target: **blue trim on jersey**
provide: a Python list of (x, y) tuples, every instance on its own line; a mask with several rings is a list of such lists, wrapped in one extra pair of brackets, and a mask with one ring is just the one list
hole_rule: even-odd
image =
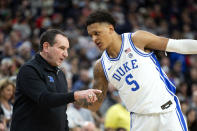
[(130, 44), (135, 52), (140, 55), (144, 57), (148, 57), (152, 55), (154, 53), (152, 52), (148, 53), (144, 53), (140, 51), (140, 50), (136, 48), (131, 38), (131, 34), (130, 32), (129, 37)]
[(160, 65), (155, 55), (154, 54), (150, 57), (153, 62), (156, 66), (156, 69), (159, 71), (161, 80), (165, 83), (167, 91), (173, 96), (174, 96), (174, 99), (176, 104), (177, 116), (181, 125), (181, 126), (183, 130), (183, 131), (187, 131), (187, 128), (186, 123), (184, 119), (183, 114), (182, 114), (180, 106), (179, 101), (176, 95), (175, 96), (176, 90), (176, 89), (174, 85), (173, 85), (165, 74), (162, 70)]
[(101, 61), (101, 62), (103, 69), (105, 75), (107, 80), (109, 81), (108, 77), (105, 66), (104, 61), (102, 56)]
[(174, 99), (176, 103), (176, 109), (178, 113), (178, 117), (181, 125), (184, 131), (187, 131), (187, 126), (185, 120), (181, 111), (180, 104), (179, 106), (179, 101), (176, 95), (174, 98)]
[(185, 131), (183, 127), (183, 124), (182, 123), (179, 115), (177, 110), (176, 108), (176, 112), (178, 119), (183, 131)]
[(169, 83), (167, 84), (170, 84), (175, 91), (176, 93), (176, 87), (175, 86), (169, 79), (163, 70), (162, 69), (162, 73), (164, 77)]
[(124, 48), (124, 35), (123, 34), (121, 35), (122, 41), (121, 48), (119, 53), (117, 57), (115, 58), (110, 58), (110, 57), (105, 49), (104, 53), (106, 54), (106, 55), (108, 59), (108, 60), (113, 61), (118, 61), (120, 59), (122, 52)]
[(186, 131), (183, 126), (183, 124), (181, 120), (179, 112), (178, 112), (176, 108), (176, 113), (180, 124), (183, 131)]
[(165, 83), (169, 90), (173, 92), (175, 95), (176, 91), (176, 87), (171, 83), (173, 82), (169, 82), (171, 81), (166, 77), (168, 76), (165, 77), (164, 73), (165, 74), (162, 70), (159, 62), (154, 54), (153, 55), (152, 53), (151, 58), (154, 62), (155, 63), (156, 61), (156, 66), (158, 67), (160, 74), (163, 78), (165, 81)]
[[(156, 67), (156, 71), (157, 69), (160, 75), (160, 79), (164, 82), (166, 86), (165, 86), (167, 91), (168, 91), (173, 97), (175, 93), (171, 91), (168, 87), (168, 83), (167, 85), (166, 80), (163, 76), (163, 73), (159, 63), (155, 56), (154, 55), (154, 54), (150, 57), (151, 59), (155, 65)], [(154, 57), (153, 58), (153, 56), (154, 56)]]

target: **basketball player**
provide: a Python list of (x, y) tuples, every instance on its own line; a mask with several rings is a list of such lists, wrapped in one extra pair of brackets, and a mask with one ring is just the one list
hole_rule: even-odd
[(99, 101), (93, 104), (89, 104), (85, 101), (80, 103), (82, 105), (94, 111), (98, 110), (106, 95), (108, 83), (112, 83), (118, 90), (121, 98), (130, 113), (131, 120), (130, 129), (134, 131), (187, 131), (188, 129), (181, 110), (178, 98), (175, 96), (176, 88), (170, 81), (162, 69), (155, 55), (151, 50), (160, 50), (170, 52), (176, 52), (182, 54), (197, 54), (197, 41), (195, 40), (184, 39), (178, 40), (165, 38), (157, 36), (148, 32), (142, 31), (140, 30), (133, 33), (124, 33), (120, 35), (116, 33), (114, 29), (115, 25), (115, 21), (110, 14), (104, 11), (96, 11), (89, 15), (87, 19), (87, 29), (88, 33), (98, 47), (103, 53), (100, 59), (96, 63), (94, 69), (94, 84), (93, 88), (96, 88), (102, 90), (103, 94), (98, 95)]

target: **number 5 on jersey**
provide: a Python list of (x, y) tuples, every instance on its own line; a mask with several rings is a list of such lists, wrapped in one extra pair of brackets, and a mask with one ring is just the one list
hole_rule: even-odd
[(137, 91), (139, 89), (139, 85), (136, 80), (132, 80), (133, 76), (130, 74), (128, 74), (125, 78), (126, 81), (128, 85), (133, 85), (135, 86), (131, 88), (131, 91)]

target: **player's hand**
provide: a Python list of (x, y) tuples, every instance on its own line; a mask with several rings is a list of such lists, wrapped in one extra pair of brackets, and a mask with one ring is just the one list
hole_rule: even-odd
[(74, 97), (76, 101), (84, 100), (84, 99), (89, 103), (93, 103), (97, 101), (98, 99), (97, 100), (97, 95), (95, 94), (99, 94), (103, 92), (102, 91), (97, 89), (89, 89), (87, 90), (77, 91), (74, 93)]

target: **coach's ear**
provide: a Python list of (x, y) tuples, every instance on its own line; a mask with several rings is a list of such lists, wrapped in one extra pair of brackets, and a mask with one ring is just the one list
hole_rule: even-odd
[(49, 50), (50, 44), (48, 42), (44, 42), (43, 45), (43, 52), (49, 52)]

